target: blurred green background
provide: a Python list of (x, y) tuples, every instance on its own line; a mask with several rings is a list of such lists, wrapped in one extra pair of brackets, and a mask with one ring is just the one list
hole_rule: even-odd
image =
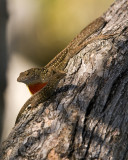
[(46, 0), (37, 0), (39, 1), (31, 0), (7, 0), (7, 6), (9, 17), (7, 23), (7, 47), (9, 58), (7, 71), (6, 75), (7, 79), (7, 85), (5, 93), (5, 112), (3, 136), (3, 139), (5, 139), (11, 130), (14, 125), (16, 117), (20, 109), (25, 102), (30, 96), (27, 89), (25, 85), (21, 83), (17, 83), (16, 80), (20, 72), (35, 66), (43, 66), (47, 64), (56, 54), (66, 47), (67, 44), (88, 24), (96, 18), (100, 16), (107, 10), (114, 0), (106, 0), (108, 1), (100, 0)]
[(107, 10), (107, 9), (113, 1), (111, 0), (103, 1), (105, 0), (69, 0), (41, 0), (37, 1), (33, 0), (10, 0), (9, 7), (10, 18), (8, 38), (9, 40), (9, 49), (13, 52), (17, 52), (25, 56), (29, 59), (42, 66), (46, 64), (49, 60), (53, 58), (53, 56), (62, 50), (74, 37), (77, 34), (88, 24), (97, 17), (101, 16), (103, 12)]

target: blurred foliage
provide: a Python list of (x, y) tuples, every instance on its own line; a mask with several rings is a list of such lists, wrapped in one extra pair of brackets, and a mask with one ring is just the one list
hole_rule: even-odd
[(43, 0), (38, 1), (32, 0), (19, 0), (20, 4), (17, 0), (13, 0), (13, 4), (12, 5), (12, 0), (10, 0), (11, 6), (15, 4), (18, 4), (13, 7), (13, 12), (10, 8), (10, 23), (8, 27), (9, 43), (9, 48), (11, 52), (19, 52), (24, 55), (31, 59), (42, 66), (44, 65), (66, 46), (74, 37), (77, 34), (88, 24), (93, 20), (103, 14), (114, 0), (109, 0), (105, 1), (101, 0), (80, 0), (82, 1), (74, 0), (47, 0), (49, 1)]

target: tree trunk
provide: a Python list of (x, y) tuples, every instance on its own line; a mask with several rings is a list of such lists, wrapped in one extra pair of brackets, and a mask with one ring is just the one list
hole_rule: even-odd
[(34, 109), (27, 112), (19, 123), (15, 125), (7, 140), (3, 144), (1, 155), (4, 160), (41, 160), (46, 159), (57, 160), (61, 159), (66, 160), (71, 159), (96, 160), (128, 160), (128, 0), (117, 0), (103, 16), (106, 21), (106, 25), (94, 34), (91, 36), (93, 37), (100, 33), (103, 34), (115, 34), (112, 38), (105, 40), (97, 40), (89, 44), (80, 52), (72, 58), (70, 60), (66, 68), (67, 74), (65, 78), (61, 80), (56, 91), (56, 94), (47, 101), (39, 105)]

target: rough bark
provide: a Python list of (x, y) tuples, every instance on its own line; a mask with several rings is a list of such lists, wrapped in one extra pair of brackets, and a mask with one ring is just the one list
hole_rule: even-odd
[(37, 106), (37, 108), (25, 113), (23, 119), (15, 126), (7, 139), (3, 144), (2, 152), (1, 156), (6, 160), (21, 159), (41, 160), (46, 159), (85, 159), (90, 160), (94, 159), (105, 160), (128, 160), (128, 0), (119, 0), (114, 3), (104, 15), (104, 17), (107, 22), (105, 26), (92, 36), (96, 36), (100, 32), (103, 34), (109, 34), (118, 33), (108, 40), (98, 40), (88, 45), (79, 53), (70, 60), (66, 68), (68, 72), (66, 76), (59, 84), (54, 96), (47, 101)]

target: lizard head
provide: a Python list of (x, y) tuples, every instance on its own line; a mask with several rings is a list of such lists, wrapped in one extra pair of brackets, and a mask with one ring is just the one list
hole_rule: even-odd
[(18, 82), (21, 82), (26, 84), (27, 85), (36, 83), (40, 82), (40, 74), (42, 70), (41, 68), (32, 68), (30, 69), (20, 73), (19, 77), (17, 79)]
[(44, 67), (45, 68), (32, 68), (26, 71), (20, 73), (19, 77), (17, 79), (18, 83), (19, 82), (25, 83), (28, 87), (31, 93), (33, 94), (40, 90), (44, 87), (46, 86), (49, 81), (52, 81), (53, 84), (57, 82), (59, 82), (60, 79), (65, 76), (65, 72), (57, 70), (57, 69), (50, 68), (48, 69)]
[[(26, 84), (30, 92), (33, 94), (40, 90), (46, 85), (48, 80), (46, 79), (48, 78), (45, 78), (47, 74), (47, 72), (48, 72), (46, 68), (32, 68), (30, 69), (20, 73), (19, 77), (17, 79), (18, 82), (21, 82)], [(43, 74), (43, 80), (41, 76), (41, 75)]]

